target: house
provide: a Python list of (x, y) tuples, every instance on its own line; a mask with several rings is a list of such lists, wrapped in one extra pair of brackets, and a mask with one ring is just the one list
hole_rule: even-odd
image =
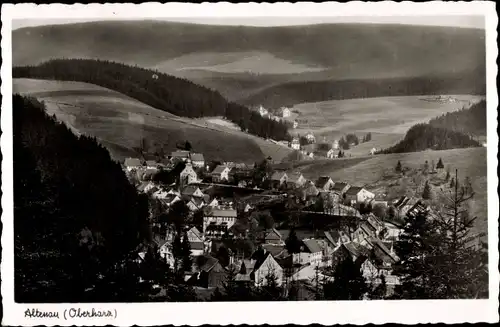
[(335, 182), (331, 190), (336, 192), (343, 196), (347, 190), (351, 187), (348, 183), (342, 182)]
[(209, 288), (222, 287), (227, 275), (227, 270), (220, 264), (219, 260), (208, 255), (203, 255), (195, 258), (194, 262), (195, 261), (197, 273), (197, 284), (202, 287)]
[[(203, 232), (204, 234), (209, 226), (214, 232), (214, 235), (219, 234), (223, 232), (228, 230), (235, 223), (237, 218), (237, 214), (236, 210), (231, 207), (225, 206), (218, 206), (216, 207), (206, 207), (204, 211), (203, 224)], [(223, 227), (221, 228), (213, 228), (216, 226)]]
[(210, 202), (208, 202), (207, 206), (211, 207), (215, 207), (219, 206), (219, 200), (218, 202), (217, 198), (213, 198)]
[(338, 157), (338, 155), (334, 148), (331, 149), (330, 148), (326, 154), (326, 157), (329, 159), (333, 159)]
[(310, 133), (307, 133), (305, 137), (306, 137), (307, 141), (310, 143), (315, 143), (316, 141), (316, 139), (313, 133), (312, 132), (308, 132)]
[(229, 173), (231, 169), (228, 166), (224, 165), (219, 165), (212, 171), (211, 176), (212, 174), (212, 181), (215, 183), (226, 181), (226, 183), (229, 179)]
[(372, 148), (370, 151), (370, 155), (374, 155), (377, 151), (377, 149), (376, 148)]
[(295, 120), (293, 122), (293, 129), (299, 128), (298, 127), (299, 123), (297, 122), (299, 121)]
[(277, 284), (281, 286), (283, 279), (283, 269), (269, 251), (262, 248), (255, 251), (251, 258), (250, 266), (254, 266), (250, 274), (250, 279), (254, 281), (256, 287), (258, 287), (267, 285), (268, 279), (272, 277), (275, 278)]
[(284, 184), (284, 183), (288, 182), (288, 176), (285, 171), (275, 171), (272, 175), (270, 179), (273, 187), (277, 188)]
[(290, 109), (286, 107), (282, 107), (278, 109), (277, 114), (282, 117), (285, 118), (290, 117), (291, 113)]
[(375, 195), (374, 193), (368, 191), (362, 187), (352, 186), (345, 193), (345, 198), (351, 205), (354, 204), (358, 204), (363, 203), (368, 201), (366, 200), (372, 199), (376, 196)]
[(292, 172), (294, 173), (290, 173), (288, 176), (287, 184), (291, 185), (295, 187), (299, 187), (303, 185), (306, 181), (306, 180), (303, 175), (299, 172)]
[(190, 155), (190, 159), (193, 166), (197, 168), (203, 168), (205, 165), (205, 160), (203, 154), (199, 153), (191, 153)]
[(143, 167), (141, 160), (137, 158), (126, 158), (124, 162), (124, 165), (127, 171), (130, 171), (139, 169)]
[(198, 178), (197, 174), (194, 170), (192, 165), (190, 161), (188, 160), (184, 169), (181, 171), (180, 176), (180, 183), (181, 187), (190, 184), (198, 182)]
[(339, 142), (338, 140), (334, 140), (332, 143), (332, 149), (337, 150), (339, 149)]
[(333, 187), (334, 183), (330, 177), (328, 176), (323, 176), (319, 177), (315, 184), (318, 190), (325, 191), (329, 191)]
[(157, 162), (153, 160), (148, 160), (147, 159), (146, 164), (147, 169), (156, 170), (157, 170), (159, 166), (158, 162)]
[(149, 181), (144, 181), (146, 182), (142, 182), (137, 188), (137, 191), (143, 193), (148, 193), (156, 188), (156, 186), (153, 182)]
[(266, 109), (261, 105), (260, 107), (259, 105), (258, 112), (262, 117), (268, 115), (269, 113), (267, 109)]
[(169, 194), (167, 193), (166, 197), (162, 198), (161, 201), (163, 203), (167, 206), (169, 207), (173, 205), (175, 203), (181, 200), (181, 198), (176, 194)]
[(293, 260), (294, 264), (309, 264), (315, 266), (319, 266), (322, 261), (322, 250), (315, 239), (303, 239), (300, 248), (300, 253), (293, 253)]
[(193, 227), (187, 231), (187, 235), (190, 245), (191, 251), (191, 255), (194, 257), (201, 255), (204, 253), (204, 247), (203, 238), (201, 232), (195, 227)]
[(200, 188), (194, 185), (188, 185), (182, 189), (181, 194), (183, 198), (188, 199), (192, 197), (194, 197), (203, 198), (204, 196), (203, 192), (200, 189)]
[(190, 210), (192, 212), (196, 211), (204, 207), (205, 204), (202, 198), (192, 196), (186, 203), (186, 205)]
[(188, 160), (190, 156), (190, 152), (188, 151), (183, 150), (179, 150), (171, 153), (170, 158), (171, 161), (186, 161)]
[(299, 138), (293, 138), (291, 142), (291, 146), (290, 147), (295, 150), (300, 150), (300, 142)]
[(157, 251), (159, 252), (160, 257), (164, 259), (169, 265), (171, 267), (175, 266), (174, 265), (174, 258), (171, 245), (166, 238), (155, 238), (153, 241), (157, 247)]
[(274, 228), (271, 228), (273, 229), (267, 231), (264, 233), (263, 242), (264, 244), (277, 245), (284, 245), (284, 241), (279, 231)]
[(303, 198), (300, 200), (307, 202), (307, 205), (314, 203), (317, 198), (319, 191), (316, 187), (312, 181), (306, 181), (301, 187), (299, 191), (300, 191), (300, 196)]

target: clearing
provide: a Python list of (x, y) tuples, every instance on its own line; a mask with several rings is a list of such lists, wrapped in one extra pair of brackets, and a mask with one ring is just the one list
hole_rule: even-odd
[(356, 133), (360, 139), (368, 132), (372, 132), (372, 141), (352, 147), (352, 149), (346, 151), (347, 155), (366, 155), (372, 147), (385, 148), (393, 145), (403, 138), (408, 129), (415, 124), (429, 121), (430, 119), (448, 112), (459, 110), (484, 98), (483, 96), (463, 95), (449, 95), (455, 102), (429, 101), (429, 96), (415, 96), (387, 97), (341, 100), (298, 104), (291, 109), (299, 112), (299, 128), (292, 130), (293, 134), (304, 135), (310, 131), (314, 133), (319, 141), (324, 138), (330, 141), (338, 138), (348, 133)]
[(190, 119), (176, 116), (149, 106), (117, 92), (91, 84), (75, 82), (27, 79), (13, 79), (13, 92), (33, 96), (45, 102), (49, 114), (55, 114), (57, 118), (65, 123), (77, 134), (81, 133), (94, 136), (109, 149), (115, 160), (121, 160), (128, 156), (138, 156), (135, 150), (140, 144), (142, 139), (146, 139), (148, 146), (152, 148), (162, 146), (167, 153), (175, 149), (177, 143), (189, 140), (195, 150), (204, 153), (207, 159), (234, 161), (252, 163), (278, 151), (283, 151), (282, 147), (252, 135), (233, 130), (227, 127), (212, 128), (203, 124)]

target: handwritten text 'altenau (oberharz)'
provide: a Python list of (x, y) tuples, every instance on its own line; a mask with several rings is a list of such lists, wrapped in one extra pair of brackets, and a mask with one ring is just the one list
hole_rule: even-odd
[(25, 312), (25, 317), (32, 318), (55, 318), (57, 319), (64, 318), (65, 320), (75, 318), (116, 318), (116, 310), (112, 311), (113, 310), (97, 310), (93, 308), (89, 310), (85, 310), (80, 308), (74, 308), (66, 309), (62, 312), (63, 314), (61, 316), (59, 311), (45, 311), (35, 308), (31, 309), (27, 309)]

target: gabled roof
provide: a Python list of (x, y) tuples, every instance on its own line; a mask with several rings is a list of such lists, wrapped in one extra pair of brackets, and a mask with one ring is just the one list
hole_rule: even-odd
[(190, 242), (190, 246), (191, 250), (203, 250), (204, 246), (203, 242)]
[(181, 191), (182, 195), (191, 195), (191, 196), (200, 188), (194, 185), (188, 185)]
[(203, 255), (205, 256), (200, 256), (199, 261), (200, 259), (200, 270), (206, 272), (208, 272), (219, 262), (218, 259), (214, 258), (213, 257), (208, 255)]
[(190, 156), (192, 161), (202, 161), (204, 162), (205, 160), (203, 154), (199, 153), (191, 153), (191, 155)]
[(281, 245), (267, 244), (265, 244), (261, 246), (274, 257), (279, 256), (285, 251), (285, 246)]
[(281, 234), (274, 228), (273, 229), (267, 232), (266, 232), (265, 236), (265, 240), (281, 240), (282, 238)]
[(290, 174), (289, 173), (288, 178), (289, 182), (295, 183), (296, 182), (302, 177), (303, 179), (303, 175), (299, 172), (294, 172)]
[(267, 251), (263, 254), (263, 255), (258, 257), (255, 262), (253, 271), (260, 269), (260, 268), (267, 259), (269, 257), (271, 257), (271, 260), (274, 260), (278, 266), (280, 266), (279, 265), (273, 257), (271, 253)]
[(228, 169), (228, 166), (224, 165), (218, 165), (212, 172), (212, 174), (220, 174), (226, 169)]
[(304, 185), (305, 196), (317, 196), (319, 192), (319, 191), (314, 184), (315, 183), (310, 182)]
[(200, 231), (195, 227), (191, 227), (193, 228), (189, 229), (189, 232), (193, 233), (195, 236), (201, 239), (201, 235), (202, 236)]
[(171, 157), (174, 158), (189, 158), (189, 151), (181, 150), (177, 150), (179, 151), (174, 151), (171, 153)]
[(190, 202), (194, 203), (197, 207), (198, 207), (202, 206), (204, 202), (203, 201), (202, 199), (198, 198), (193, 196), (190, 200)]
[(342, 245), (351, 255), (356, 257), (357, 258), (363, 255), (366, 256), (368, 255), (369, 251), (368, 249), (361, 245), (353, 242), (348, 242), (350, 243), (345, 243)]
[(355, 186), (351, 186), (346, 192), (347, 195), (356, 195), (364, 188), (356, 186)]
[(319, 177), (316, 183), (316, 186), (319, 188), (324, 188), (326, 184), (330, 181), (332, 181), (330, 177), (328, 176), (321, 176), (323, 177)]
[(285, 171), (276, 171), (272, 174), (271, 179), (271, 180), (276, 181), (277, 181), (281, 180), (284, 176), (288, 176), (287, 175)]
[(313, 253), (321, 252), (322, 251), (316, 240), (312, 239), (305, 239), (307, 240), (303, 240), (303, 243), (306, 247), (308, 251), (308, 252)]
[(126, 158), (124, 164), (127, 167), (131, 167), (142, 166), (142, 163), (140, 159), (136, 158)]
[(207, 207), (204, 213), (206, 215), (204, 216), (215, 217), (232, 217), (236, 218), (237, 217), (237, 213), (235, 209), (230, 208), (214, 207)]
[(338, 191), (342, 191), (345, 187), (349, 185), (348, 183), (342, 182), (335, 182), (332, 189)]

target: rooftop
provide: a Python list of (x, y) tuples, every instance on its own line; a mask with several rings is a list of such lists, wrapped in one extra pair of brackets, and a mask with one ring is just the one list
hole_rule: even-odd
[(320, 247), (315, 239), (304, 239), (303, 242), (307, 249), (310, 253), (315, 253), (320, 252), (322, 251)]
[(212, 172), (212, 174), (221, 174), (224, 170), (228, 168), (226, 165), (218, 165)]
[(347, 190), (346, 194), (351, 195), (357, 195), (363, 188), (364, 187), (352, 186)]
[(328, 176), (321, 176), (323, 177), (319, 177), (316, 183), (316, 186), (319, 188), (324, 188), (324, 186), (332, 179)]

